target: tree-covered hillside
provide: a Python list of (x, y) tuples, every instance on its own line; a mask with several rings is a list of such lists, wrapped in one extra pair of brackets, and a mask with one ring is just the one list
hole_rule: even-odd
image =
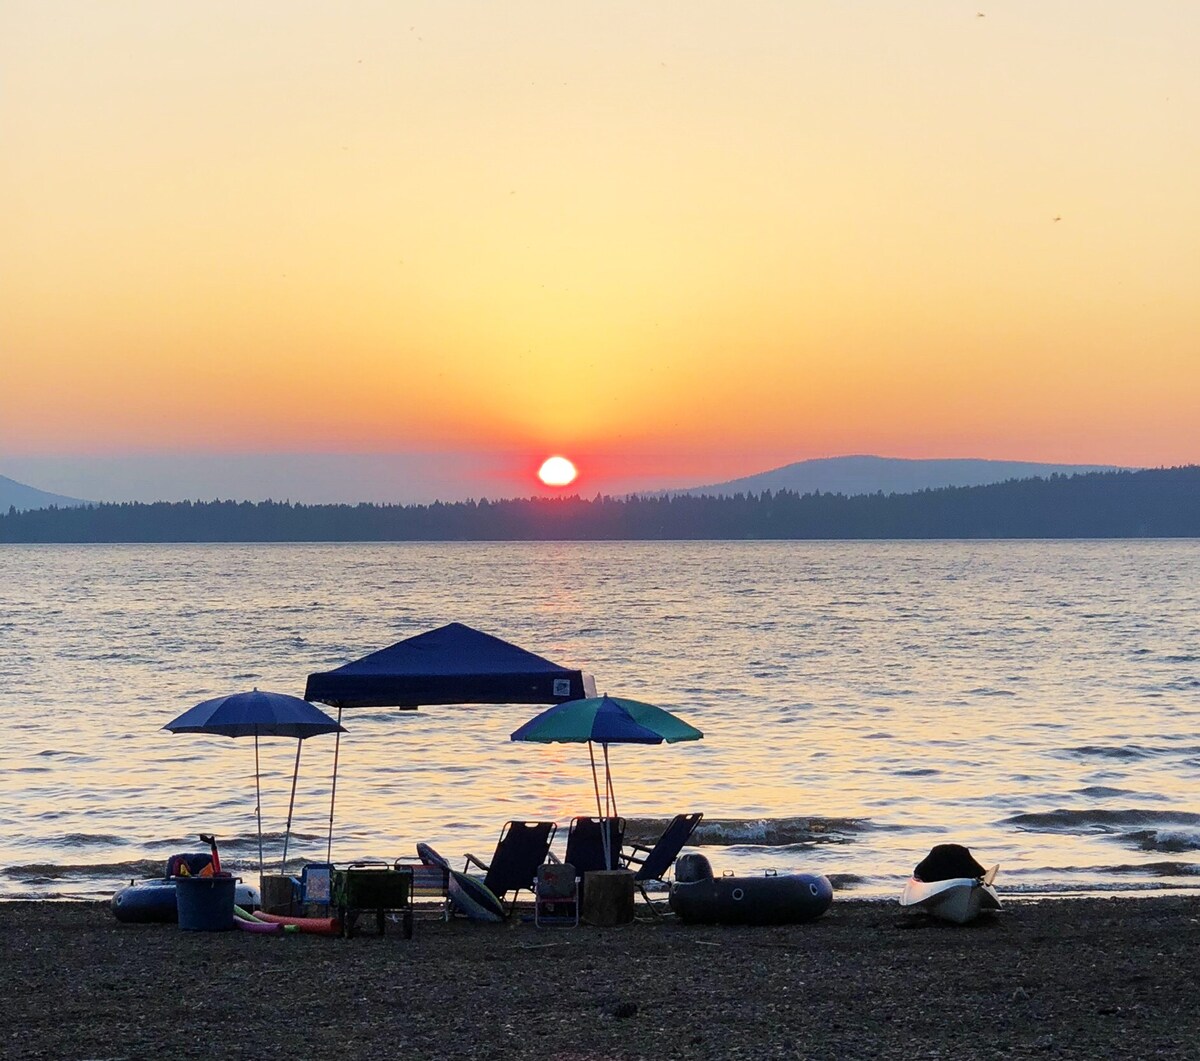
[(241, 502), (123, 503), (9, 512), (0, 516), (0, 543), (61, 542), (501, 540), (858, 539), (1200, 537), (1200, 465), (1180, 468), (1016, 480), (988, 486), (935, 489), (909, 494), (845, 496), (838, 494), (777, 492), (719, 498), (704, 496), (537, 498), (422, 505), (302, 505), (283, 502)]

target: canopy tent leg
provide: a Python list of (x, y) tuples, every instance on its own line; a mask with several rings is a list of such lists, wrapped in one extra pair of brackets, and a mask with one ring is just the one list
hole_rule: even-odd
[(285, 830), (285, 839), (280, 869), (281, 876), (286, 872), (286, 860), (290, 837), (290, 829), (292, 821), (300, 760), (303, 739), (298, 737), (297, 746), (297, 753), (295, 762), (292, 787)]
[(335, 749), (331, 787), (331, 796), (326, 861), (331, 862), (332, 839), (339, 753), (340, 749), (341, 721), (343, 708), (339, 704), (337, 721), (339, 728), (335, 735)]
[(261, 795), (258, 733), (256, 729), (255, 734), (255, 752), (256, 810), (260, 875), (260, 880), (264, 872), (264, 865), (261, 814)]

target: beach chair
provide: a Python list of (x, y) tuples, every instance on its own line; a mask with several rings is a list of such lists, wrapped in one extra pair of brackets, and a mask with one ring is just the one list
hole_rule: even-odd
[(412, 875), (412, 891), (414, 914), (420, 912), (431, 913), (442, 921), (449, 921), (451, 916), (451, 905), (449, 894), (450, 868), (445, 865), (398, 859), (392, 864), (395, 870), (408, 870)]
[[(570, 822), (564, 861), (574, 866), (578, 875), (582, 877), (587, 872), (620, 868), (620, 855), (626, 823), (624, 818), (618, 817), (609, 818), (577, 817)], [(607, 827), (608, 833), (608, 860), (605, 859), (605, 831)]]
[(466, 854), (466, 869), (473, 864), (485, 872), (483, 884), (503, 903), (507, 892), (514, 892), (508, 908), (510, 915), (520, 890), (533, 889), (539, 866), (546, 862), (549, 849), (557, 828), (555, 822), (535, 822), (509, 821), (504, 826), (490, 862), (486, 863), (472, 854)]
[(625, 846), (622, 856), (624, 868), (635, 870), (635, 882), (651, 911), (658, 914), (645, 889), (645, 881), (663, 881), (686, 843), (703, 817), (701, 811), (689, 814), (679, 814), (672, 819), (658, 839), (652, 846), (631, 843)]
[[(327, 916), (333, 903), (332, 890), (332, 882), (334, 867), (332, 863), (307, 863), (302, 869), (298, 894), (295, 898), (304, 914), (311, 916)], [(307, 910), (310, 906), (320, 908), (315, 912)]]
[(574, 867), (568, 863), (550, 862), (539, 867), (534, 884), (535, 910), (534, 917), (536, 926), (555, 925), (577, 927), (580, 921), (580, 880)]

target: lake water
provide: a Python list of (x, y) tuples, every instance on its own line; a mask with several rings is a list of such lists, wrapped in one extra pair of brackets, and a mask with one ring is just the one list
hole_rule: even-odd
[[(254, 687), (303, 695), (306, 676), (449, 621), (465, 622), (562, 663), (594, 672), (600, 690), (656, 702), (703, 729), (702, 742), (611, 748), (618, 805), (634, 832), (678, 811), (704, 811), (696, 842), (718, 871), (822, 871), (846, 895), (891, 896), (933, 843), (964, 842), (984, 864), (1001, 863), (1000, 890), (1041, 894), (1179, 889), (1200, 883), (1200, 541), (1074, 542), (435, 543), (304, 545), (3, 546), (0, 561), (0, 897), (103, 897), (129, 878), (155, 874), (171, 852), (202, 849), (197, 833), (216, 832), (227, 865), (256, 877), (253, 741), (170, 734), (160, 727), (201, 699)], [(488, 856), (506, 819), (568, 819), (595, 808), (586, 746), (513, 744), (507, 735), (540, 709), (513, 705), (345, 711), (338, 780), (333, 859), (409, 857), (423, 840), (457, 861), (465, 851)], [(322, 736), (305, 742), (290, 859), (324, 859), (334, 741)], [(260, 746), (267, 859), (278, 866), (296, 743), (265, 737)]]

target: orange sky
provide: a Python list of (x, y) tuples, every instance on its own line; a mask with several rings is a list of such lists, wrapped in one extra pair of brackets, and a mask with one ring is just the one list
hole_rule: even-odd
[(0, 472), (7, 457), (204, 451), (479, 453), (534, 467), (550, 451), (571, 455), (599, 487), (643, 474), (668, 484), (717, 480), (805, 458), (855, 452), (1157, 465), (1200, 460), (1195, 408), (1200, 390), (1200, 6), (1193, 3), (937, 2), (585, 3), (79, 3), (7, 0), (0, 8)]

